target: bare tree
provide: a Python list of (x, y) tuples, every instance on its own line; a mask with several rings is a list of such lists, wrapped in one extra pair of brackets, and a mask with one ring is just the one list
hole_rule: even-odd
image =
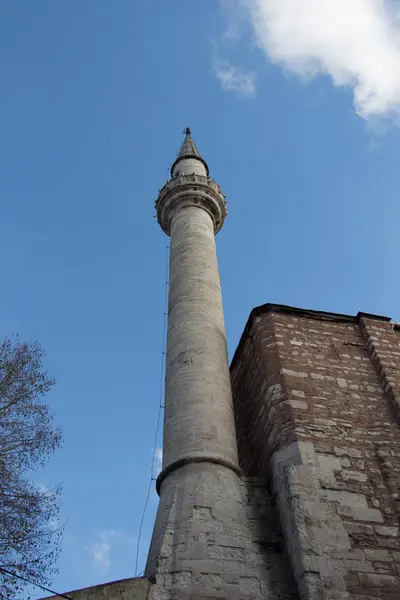
[[(53, 427), (53, 419), (44, 397), (54, 383), (43, 368), (44, 351), (38, 342), (21, 343), (17, 337), (0, 342), (0, 565), (24, 577), (46, 585), (53, 574), (55, 561), (60, 545), (62, 530), (57, 524), (59, 508), (59, 488), (49, 491), (34, 483), (32, 477), (32, 471), (37, 470), (61, 443), (60, 430)], [(0, 572), (0, 598), (17, 598), (24, 586), (23, 581)]]

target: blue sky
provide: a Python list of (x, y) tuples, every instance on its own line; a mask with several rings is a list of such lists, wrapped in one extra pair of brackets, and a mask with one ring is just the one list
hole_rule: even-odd
[[(397, 50), (381, 43), (385, 25), (372, 0), (365, 30), (356, 31), (360, 45), (365, 36), (375, 53), (360, 64), (351, 54), (353, 35), (345, 38), (348, 48), (336, 55), (340, 33), (326, 44), (324, 36), (306, 48), (304, 31), (286, 15), (274, 12), (274, 0), (244, 1), (254, 11), (246, 14), (232, 2), (173, 0), (69, 0), (3, 0), (0, 5), (0, 69), (2, 74), (0, 160), (2, 288), (0, 298), (2, 336), (18, 332), (22, 338), (39, 340), (47, 351), (46, 367), (59, 381), (48, 399), (65, 436), (64, 445), (38, 479), (45, 486), (63, 483), (62, 511), (67, 531), (53, 588), (64, 591), (133, 575), (139, 522), (148, 484), (158, 407), (164, 300), (166, 238), (155, 221), (153, 203), (183, 140), (183, 129), (190, 125), (195, 141), (227, 196), (230, 214), (217, 240), (229, 349), (232, 356), (252, 307), (268, 302), (353, 314), (358, 310), (386, 315), (400, 321), (398, 262), (400, 243), (398, 88), (394, 71), (378, 81), (375, 64), (396, 65)], [(157, 503), (153, 492), (145, 521), (139, 571), (143, 569)], [(282, 18), (290, 43), (277, 36)], [(367, 27), (374, 16), (372, 37)], [(314, 0), (302, 0), (310, 8)]]

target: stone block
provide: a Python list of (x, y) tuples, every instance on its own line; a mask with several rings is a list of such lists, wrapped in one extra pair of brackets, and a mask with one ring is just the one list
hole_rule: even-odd
[(338, 513), (343, 516), (359, 521), (367, 521), (383, 523), (382, 515), (378, 509), (374, 509), (361, 507), (357, 506), (347, 506), (339, 504), (337, 508)]
[(346, 571), (343, 560), (334, 559), (324, 556), (312, 554), (305, 554), (302, 558), (302, 569), (299, 575), (301, 575), (305, 572), (311, 572), (318, 573), (322, 575), (326, 575), (335, 572), (342, 574), (344, 574)]
[(189, 571), (179, 571), (181, 572), (176, 572), (172, 573), (172, 585), (181, 588), (183, 588), (191, 586), (192, 582), (192, 573)]
[(216, 534), (214, 537), (215, 544), (219, 546), (225, 546), (235, 548), (244, 548), (245, 546), (244, 539), (237, 536), (233, 536), (221, 534)]
[(337, 456), (349, 456), (352, 458), (361, 458), (362, 456), (362, 452), (354, 448), (344, 447), (340, 447), (334, 446), (334, 451)]
[(336, 380), (340, 388), (347, 388), (348, 385), (346, 380), (343, 378), (336, 378)]
[(320, 493), (321, 499), (326, 501), (337, 502), (344, 505), (353, 506), (357, 506), (361, 507), (368, 508), (367, 501), (365, 495), (351, 492), (344, 491), (332, 490), (326, 489), (328, 490), (321, 490)]
[(388, 526), (377, 526), (376, 525), (375, 530), (378, 535), (390, 537), (399, 537), (399, 527), (397, 526), (390, 527)]
[(332, 470), (328, 469), (315, 468), (315, 472), (318, 477), (320, 484), (323, 489), (335, 489), (337, 483), (335, 474)]
[[(241, 594), (239, 584), (226, 582), (224, 586), (224, 598), (228, 598), (234, 600), (241, 600)], [(191, 598), (187, 600), (192, 600)]]
[(250, 597), (259, 597), (261, 591), (260, 586), (259, 579), (252, 577), (241, 577), (239, 584), (240, 588), (240, 592), (246, 596)]
[[(200, 573), (196, 573), (190, 574), (191, 576), (190, 583), (195, 587), (202, 587), (205, 591), (208, 590), (212, 591), (215, 590), (222, 590), (224, 583), (224, 578), (219, 574), (211, 573)], [(178, 575), (184, 575), (182, 573)], [(182, 584), (180, 587), (184, 587)]]
[(317, 380), (324, 380), (325, 376), (317, 373), (312, 373), (310, 374), (312, 379)]
[(344, 551), (348, 551), (350, 548), (350, 542), (347, 534), (343, 529), (342, 531), (329, 528), (311, 526), (309, 529), (309, 534), (314, 541), (324, 549), (328, 547), (335, 548), (340, 554)]
[(212, 518), (211, 511), (211, 507), (195, 506), (193, 508), (193, 518), (194, 520), (205, 521), (210, 521)]
[(395, 550), (400, 550), (400, 540), (396, 538), (392, 538), (384, 537), (386, 538), (379, 537), (377, 538), (378, 546), (381, 548)]
[[(200, 560), (194, 559), (192, 560), (186, 559), (175, 560), (173, 567), (175, 571), (192, 571), (205, 573), (220, 574), (221, 570), (225, 570), (221, 562), (209, 559), (207, 560)], [(228, 571), (229, 565), (227, 562), (226, 567)]]
[(348, 570), (354, 572), (361, 572), (374, 573), (375, 571), (374, 567), (371, 563), (367, 561), (351, 560), (346, 559), (345, 561), (345, 565)]
[(242, 574), (236, 571), (232, 571), (225, 574), (225, 583), (228, 584), (239, 585), (240, 578)]
[(316, 472), (307, 465), (289, 465), (284, 468), (287, 481), (293, 495), (304, 494), (310, 498), (315, 497), (319, 499), (319, 483)]
[(327, 454), (317, 454), (318, 467), (322, 470), (335, 471), (341, 471), (342, 467), (339, 459), (333, 455)]
[(400, 583), (399, 578), (389, 575), (374, 574), (360, 573), (359, 576), (360, 583), (368, 588), (382, 588), (386, 590), (394, 590), (398, 591)]
[(245, 560), (244, 552), (243, 548), (232, 547), (222, 546), (208, 546), (208, 557), (212, 559), (224, 560), (231, 561), (240, 562)]
[(389, 562), (393, 561), (393, 557), (389, 551), (381, 549), (375, 549), (365, 548), (365, 553), (367, 560), (369, 560), (375, 562)]
[(307, 410), (308, 408), (308, 406), (306, 402), (298, 400), (291, 399), (287, 401), (291, 407), (295, 409), (302, 410)]
[(400, 552), (398, 552), (392, 551), (393, 559), (394, 557), (395, 562), (400, 562)]
[(366, 482), (368, 478), (367, 474), (354, 471), (342, 470), (341, 474), (344, 481), (356, 481), (361, 483), (365, 483)]
[(375, 532), (373, 527), (374, 526), (361, 523), (357, 523), (348, 521), (345, 521), (344, 524), (345, 530), (353, 534), (360, 535), (374, 536)]
[(284, 467), (290, 465), (300, 465), (315, 464), (316, 460), (314, 446), (311, 442), (295, 441), (278, 450), (273, 455), (271, 461), (275, 476), (282, 474)]
[(292, 377), (301, 378), (308, 378), (308, 373), (300, 371), (291, 370), (291, 369), (282, 368), (281, 370), (281, 374), (284, 375)]
[(351, 560), (355, 560), (364, 561), (365, 559), (365, 554), (363, 549), (359, 548), (356, 548), (351, 550), (346, 554), (346, 558)]

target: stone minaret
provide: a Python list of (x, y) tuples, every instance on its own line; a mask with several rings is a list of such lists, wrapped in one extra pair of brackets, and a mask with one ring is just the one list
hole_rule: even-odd
[[(239, 490), (238, 481), (239, 469), (220, 283), (214, 237), (223, 225), (226, 214), (226, 201), (220, 188), (209, 176), (209, 169), (192, 139), (190, 130), (186, 128), (186, 136), (181, 149), (171, 169), (171, 180), (161, 189), (156, 203), (158, 222), (165, 233), (170, 236), (170, 264), (163, 459), (163, 468), (157, 480), (160, 502), (147, 567), (147, 575), (154, 576), (167, 598), (169, 589), (176, 597), (177, 589), (184, 588), (199, 570), (199, 560), (203, 565), (199, 572), (209, 572), (204, 566), (206, 560), (214, 569), (220, 557), (207, 552), (206, 537), (216, 530), (216, 524), (229, 535), (234, 535), (235, 514), (225, 514), (226, 504), (233, 505)], [(223, 522), (227, 517), (229, 522), (228, 528)]]
[(225, 199), (219, 187), (209, 176), (208, 166), (201, 157), (191, 137), (190, 130), (186, 128), (186, 136), (181, 150), (171, 169), (171, 179), (160, 192), (157, 202), (158, 221), (162, 228), (171, 238), (166, 379), (163, 462), (163, 469), (158, 479), (157, 486), (160, 492), (169, 487), (168, 479), (187, 482), (192, 470), (189, 465), (201, 463), (200, 471), (205, 471), (217, 464), (238, 473), (238, 461), (220, 284), (214, 236), (222, 227), (226, 213)]
[[(250, 547), (252, 543), (244, 508), (244, 495), (238, 458), (220, 283), (214, 236), (222, 228), (226, 214), (226, 202), (220, 187), (209, 176), (209, 170), (192, 139), (190, 130), (186, 128), (186, 138), (171, 170), (171, 178), (160, 191), (156, 204), (158, 221), (164, 232), (170, 236), (170, 266), (163, 458), (163, 467), (157, 481), (160, 501), (145, 574), (156, 581), (151, 593), (151, 599), (214, 597), (235, 597), (239, 593), (241, 576), (260, 578), (258, 566), (245, 566), (245, 545)], [(258, 584), (251, 597), (261, 599), (263, 586)]]

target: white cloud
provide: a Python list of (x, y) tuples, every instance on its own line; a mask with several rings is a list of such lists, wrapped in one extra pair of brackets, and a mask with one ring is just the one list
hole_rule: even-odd
[(213, 66), (213, 72), (224, 90), (233, 92), (238, 94), (239, 97), (248, 98), (255, 96), (256, 89), (254, 73), (244, 71), (235, 67), (227, 61), (215, 60)]
[(115, 533), (112, 529), (104, 532), (100, 533), (99, 538), (91, 545), (90, 549), (92, 556), (93, 561), (93, 565), (99, 573), (103, 574), (107, 573), (110, 567), (111, 561), (110, 559), (111, 543), (112, 538), (115, 537)]
[(116, 564), (118, 561), (118, 557), (134, 555), (133, 554), (137, 541), (137, 537), (132, 536), (129, 532), (120, 530), (108, 529), (99, 533), (94, 541), (90, 546), (86, 547), (86, 551), (89, 551), (92, 561), (92, 565), (96, 572), (102, 576), (106, 576), (112, 567), (112, 557), (114, 556)]
[[(400, 116), (400, 0), (239, 0), (239, 8), (246, 7), (259, 44), (271, 60), (299, 76), (308, 78), (324, 74), (329, 75), (336, 86), (347, 86), (353, 89), (355, 108), (359, 115), (365, 118), (384, 116)], [(221, 69), (220, 79), (224, 88), (247, 88), (252, 93), (252, 81), (237, 83), (235, 72)]]
[(153, 476), (157, 476), (161, 471), (162, 467), (162, 463), (163, 451), (161, 447), (156, 447), (154, 453), (154, 472)]

